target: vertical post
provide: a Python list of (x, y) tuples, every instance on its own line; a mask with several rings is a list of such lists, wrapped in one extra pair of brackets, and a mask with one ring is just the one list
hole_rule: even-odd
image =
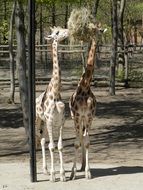
[(29, 88), (29, 127), (30, 135), (29, 139), (30, 147), (30, 172), (31, 182), (35, 182), (37, 181), (36, 162), (36, 157), (35, 138), (35, 0), (28, 0), (29, 12), (29, 29), (28, 48), (28, 55), (29, 59), (28, 70)]

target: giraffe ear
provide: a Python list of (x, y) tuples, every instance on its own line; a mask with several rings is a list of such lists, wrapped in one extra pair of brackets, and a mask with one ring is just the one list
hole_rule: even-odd
[(52, 35), (49, 35), (47, 32), (44, 36), (44, 39), (47, 40), (51, 40), (52, 39)]
[(53, 31), (55, 29), (52, 27), (50, 27), (50, 30)]
[(109, 29), (105, 28), (103, 32), (104, 33)]
[(108, 29), (107, 28), (103, 29), (101, 27), (100, 31), (101, 33), (105, 33)]
[(50, 27), (51, 32), (53, 32), (57, 27), (55, 25), (54, 27)]

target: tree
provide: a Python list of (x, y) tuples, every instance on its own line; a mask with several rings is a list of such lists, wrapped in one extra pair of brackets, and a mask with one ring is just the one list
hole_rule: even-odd
[(96, 17), (99, 4), (100, 0), (95, 0), (93, 6), (93, 13), (94, 17)]
[(28, 90), (26, 72), (26, 53), (25, 40), (25, 36), (24, 19), (24, 12), (22, 4), (23, 3), (19, 0), (17, 0), (16, 4), (15, 17), (16, 34), (17, 40), (17, 57), (16, 62), (18, 70), (18, 76), (20, 93), (20, 97), (22, 109), (23, 115), (23, 121), (27, 136), (29, 137), (29, 129), (28, 112)]
[(16, 1), (14, 1), (12, 11), (10, 20), (9, 35), (9, 48), (10, 64), (10, 96), (8, 102), (10, 103), (14, 103), (15, 86), (15, 68), (14, 59), (13, 44), (13, 29), (14, 21), (15, 13), (16, 5)]
[(126, 0), (119, 0), (117, 1), (118, 3), (118, 8), (117, 6), (118, 10), (118, 41), (120, 54), (119, 52), (118, 57), (118, 76), (122, 79), (124, 79), (124, 68), (125, 64), (124, 49), (124, 38), (123, 31), (124, 33), (123, 23), (124, 13)]
[(110, 86), (109, 91), (110, 95), (115, 95), (115, 69), (116, 65), (117, 49), (117, 36), (118, 38), (117, 33), (117, 1), (115, 0), (110, 1), (112, 2), (111, 9), (111, 15), (112, 31), (112, 50), (110, 64)]

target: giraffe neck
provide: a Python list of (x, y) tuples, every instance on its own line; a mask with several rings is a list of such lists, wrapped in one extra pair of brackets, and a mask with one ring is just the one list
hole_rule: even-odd
[(94, 39), (93, 38), (91, 44), (90, 49), (88, 54), (87, 65), (86, 64), (87, 68), (89, 66), (94, 66), (95, 55), (96, 47), (96, 43)]
[(89, 90), (91, 81), (92, 80), (92, 76), (94, 69), (95, 54), (96, 48), (96, 43), (94, 39), (93, 39), (91, 43), (90, 49), (88, 55), (87, 63), (86, 65), (85, 72), (83, 73), (78, 85), (78, 87), (82, 88), (85, 92), (86, 91)]
[[(58, 42), (55, 40), (54, 40), (52, 45), (53, 55), (53, 73), (52, 77), (54, 77), (54, 80), (58, 82), (60, 82), (61, 77), (59, 64), (58, 59)], [(55, 80), (55, 76), (56, 78), (58, 80)]]
[(57, 40), (54, 40), (52, 44), (53, 58), (53, 71), (51, 80), (49, 84), (49, 90), (54, 92), (55, 98), (58, 96), (59, 96), (60, 92), (61, 82), (61, 74), (59, 65), (58, 60), (58, 52), (57, 48), (58, 44)]

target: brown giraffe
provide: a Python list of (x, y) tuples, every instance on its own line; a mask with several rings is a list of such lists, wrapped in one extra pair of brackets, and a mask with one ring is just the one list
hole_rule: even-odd
[[(43, 172), (47, 174), (47, 168), (45, 150), (45, 144), (46, 132), (48, 132), (49, 138), (49, 147), (51, 158), (51, 162), (50, 181), (55, 181), (54, 157), (54, 153), (55, 145), (53, 137), (54, 131), (58, 129), (54, 127), (58, 127), (59, 133), (58, 148), (60, 160), (60, 180), (62, 181), (66, 181), (64, 168), (63, 165), (63, 160), (62, 151), (63, 147), (62, 142), (62, 132), (64, 124), (64, 112), (65, 106), (61, 99), (60, 91), (61, 85), (61, 78), (60, 69), (58, 61), (58, 54), (57, 50), (58, 42), (63, 40), (68, 37), (68, 31), (67, 29), (63, 29), (59, 27), (53, 27), (51, 35), (45, 38), (48, 40), (52, 40), (53, 60), (53, 72), (52, 77), (46, 90), (37, 98), (36, 99), (36, 121), (37, 141), (40, 137), (41, 142), (43, 161)], [(46, 126), (41, 126), (41, 121), (45, 121), (44, 122)]]
[(96, 104), (96, 99), (90, 87), (90, 84), (92, 80), (92, 77), (94, 69), (95, 56), (97, 41), (97, 34), (101, 32), (101, 28), (97, 27), (95, 33), (96, 34), (95, 38), (92, 38), (91, 43), (91, 44), (88, 56), (87, 63), (84, 73), (83, 73), (81, 78), (75, 91), (72, 96), (71, 96), (69, 105), (70, 107), (71, 112), (71, 116), (74, 121), (75, 129), (76, 133), (75, 148), (75, 154), (74, 163), (72, 168), (71, 179), (75, 179), (76, 175), (76, 165), (77, 159), (78, 149), (81, 145), (82, 149), (82, 165), (81, 170), (85, 170), (85, 177), (90, 180), (91, 176), (91, 175), (88, 158), (89, 154), (88, 155), (89, 150), (89, 146), (90, 142), (89, 137), (89, 129), (92, 123), (93, 118), (95, 114)]

